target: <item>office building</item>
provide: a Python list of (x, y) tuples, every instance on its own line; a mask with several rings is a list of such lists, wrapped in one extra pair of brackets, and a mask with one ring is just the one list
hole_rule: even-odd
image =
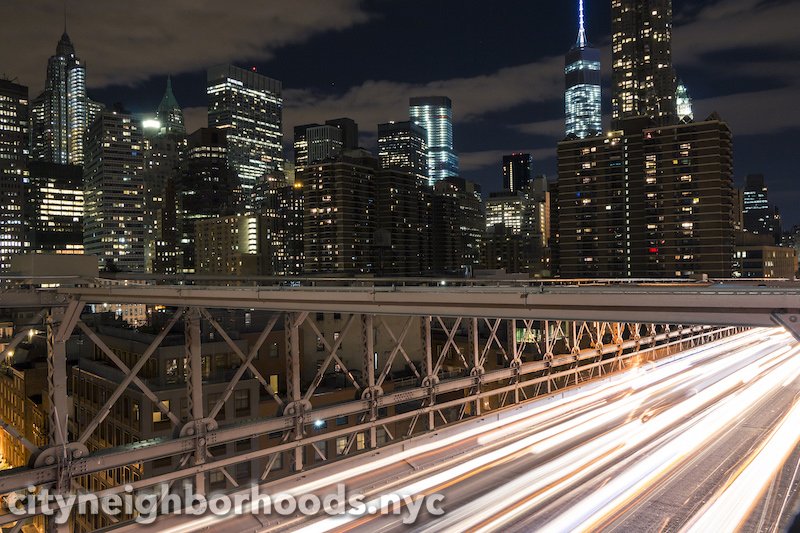
[(679, 82), (676, 91), (676, 101), (677, 117), (679, 121), (686, 122), (690, 122), (694, 120), (694, 116), (692, 100), (685, 85), (681, 82)]
[(226, 131), (228, 159), (231, 167), (238, 176), (246, 202), (249, 202), (251, 190), (263, 176), (283, 170), (282, 134), (282, 113), (283, 103), (281, 82), (248, 70), (229, 65), (224, 65), (209, 69), (207, 91), (209, 100), (208, 115), (208, 126)]
[(358, 148), (358, 126), (352, 119), (346, 118), (327, 120), (324, 124), (308, 124), (294, 127), (294, 156), (295, 172), (302, 172), (308, 165), (335, 159), (343, 152)]
[(514, 153), (510, 155), (503, 156), (502, 168), (503, 176), (503, 190), (513, 193), (526, 189), (531, 182), (532, 164), (533, 164), (531, 155), (524, 153)]
[(734, 214), (732, 135), (727, 125), (717, 116), (711, 116), (706, 121), (645, 130), (643, 134), (644, 162), (644, 212), (645, 246), (633, 248), (634, 260), (640, 253), (646, 258), (638, 275), (642, 277), (690, 277), (694, 275), (707, 274), (712, 277), (727, 277), (731, 274), (734, 238), (733, 224)]
[(183, 273), (195, 273), (195, 246), (195, 223), (202, 219), (235, 214), (240, 204), (241, 190), (238, 177), (229, 164), (227, 134), (231, 130), (222, 130), (214, 128), (201, 128), (188, 136), (185, 156), (182, 161), (179, 181), (176, 188), (180, 210), (181, 252)]
[(449, 98), (442, 96), (430, 96), (410, 98), (410, 120), (425, 129), (427, 136), (429, 181), (430, 185), (444, 178), (458, 176), (459, 172), (459, 161), (454, 149), (452, 115), (452, 103)]
[(261, 231), (264, 235), (263, 272), (268, 275), (299, 275), (303, 273), (304, 263), (303, 232), (304, 204), (303, 186), (299, 180), (290, 184), (285, 180), (264, 180), (254, 188), (254, 212), (261, 216), (262, 227)]
[(372, 273), (374, 269), (373, 244), (376, 227), (375, 199), (376, 175), (379, 168), (378, 160), (368, 152), (360, 149), (343, 153), (339, 159), (308, 167), (302, 175), (302, 183), (304, 199), (304, 248), (305, 272), (309, 274), (333, 273), (354, 275)]
[(579, 0), (579, 24), (578, 37), (575, 44), (565, 57), (565, 80), (566, 84), (565, 99), (566, 137), (584, 138), (591, 135), (596, 135), (602, 133), (601, 78), (601, 70), (600, 51), (588, 44), (585, 27), (584, 8), (584, 0)]
[(449, 177), (438, 181), (434, 186), (432, 235), (433, 245), (433, 273), (449, 274), (469, 277), (481, 262), (481, 248), (486, 228), (486, 221), (480, 186), (472, 182), (456, 177)]
[[(625, 194), (628, 173), (641, 172), (641, 148), (630, 152), (626, 151), (624, 133), (617, 131), (602, 137), (592, 137), (582, 140), (566, 140), (558, 144), (558, 169), (560, 274), (565, 278), (601, 277), (616, 278), (631, 276), (633, 271), (628, 252), (632, 247), (631, 237), (625, 222), (631, 215), (631, 194)], [(630, 139), (636, 146), (641, 146), (641, 139), (634, 136)]]
[(181, 108), (174, 94), (172, 86), (171, 77), (168, 77), (165, 93), (156, 111), (156, 119), (159, 123), (159, 133), (164, 134), (170, 134), (185, 135), (186, 131), (183, 113)]
[(548, 268), (549, 272), (545, 272), (551, 277), (561, 277), (560, 268), (561, 261), (560, 252), (560, 242), (561, 238), (560, 231), (560, 216), (559, 181), (548, 181), (549, 211), (549, 234), (547, 246)]
[(86, 161), (84, 169), (84, 246), (86, 254), (97, 256), (101, 266), (111, 266), (126, 271), (143, 271), (145, 267), (144, 244), (146, 234), (143, 138), (140, 126), (130, 113), (117, 105), (113, 110), (105, 110), (88, 130), (86, 137)]
[(30, 161), (29, 166), (30, 180), (27, 189), (26, 215), (28, 236), (30, 244), (29, 250), (36, 253), (79, 254), (84, 253), (83, 234), (84, 202), (83, 169), (76, 165), (64, 165), (42, 161)]
[(263, 274), (262, 261), (264, 254), (264, 233), (259, 215), (230, 215), (202, 219), (195, 222), (195, 273), (200, 274), (211, 274), (231, 276), (254, 276)]
[(90, 115), (89, 102), (86, 92), (86, 67), (82, 60), (77, 57), (73, 44), (66, 32), (66, 28), (57, 46), (55, 55), (49, 58), (44, 91), (31, 103), (31, 121), (30, 142), (32, 159), (61, 164), (84, 164), (84, 138), (89, 122)]
[(178, 243), (176, 239), (177, 217), (180, 207), (176, 190), (179, 185), (181, 168), (187, 144), (185, 135), (178, 133), (168, 133), (162, 128), (159, 133), (152, 135), (153, 130), (145, 130), (144, 144), (145, 234), (146, 271), (158, 273), (174, 273), (177, 266), (173, 260), (169, 267), (163, 265), (158, 268), (154, 268), (153, 262), (158, 260), (156, 256), (176, 256), (178, 252)]
[(294, 141), (295, 155), (295, 172), (302, 172), (308, 165), (335, 159), (341, 154), (344, 148), (342, 130), (332, 125), (309, 124), (295, 127), (295, 137)]
[(657, 125), (668, 125), (677, 121), (676, 97), (676, 78), (672, 58), (672, 0), (611, 0), (612, 20), (612, 130), (621, 129), (619, 122), (629, 117), (647, 116)]
[(25, 184), (27, 180), (28, 132), (28, 87), (5, 80), (0, 80), (0, 191), (3, 201), (0, 205), (0, 272), (10, 269), (11, 257), (27, 249), (24, 212), (27, 202), (25, 198)]
[(752, 243), (737, 243), (735, 255), (734, 277), (765, 279), (795, 279), (798, 272), (798, 259), (797, 250), (793, 247), (784, 247), (766, 244)]
[(780, 219), (776, 211), (769, 203), (768, 190), (763, 174), (751, 174), (746, 177), (743, 193), (743, 216), (744, 230), (755, 235), (768, 236), (772, 239), (774, 245), (780, 241), (775, 241), (774, 236), (780, 233)]
[(330, 125), (339, 128), (342, 133), (343, 150), (347, 151), (351, 150), (355, 150), (359, 148), (359, 131), (358, 124), (350, 118), (343, 117), (341, 118), (327, 120), (325, 125)]
[(427, 133), (424, 128), (413, 122), (407, 121), (405, 122), (391, 122), (378, 125), (378, 152), (381, 168), (413, 174), (429, 183)]
[(177, 190), (179, 186), (182, 161), (185, 156), (187, 147), (186, 134), (182, 111), (173, 93), (171, 78), (168, 78), (165, 93), (155, 113), (155, 118), (143, 120), (144, 144), (145, 217), (146, 230), (145, 245), (146, 271), (162, 274), (174, 274), (179, 272), (180, 252), (178, 233), (180, 204)]
[(550, 200), (546, 179), (540, 176), (535, 182), (516, 192), (491, 193), (486, 202), (486, 236), (484, 243), (482, 267), (492, 270), (504, 269), (508, 274), (525, 272), (541, 276), (548, 264), (547, 251), (548, 241), (550, 237)]

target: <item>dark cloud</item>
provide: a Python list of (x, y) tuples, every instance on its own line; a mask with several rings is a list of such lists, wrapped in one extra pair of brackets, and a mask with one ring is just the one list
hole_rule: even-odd
[(369, 80), (353, 87), (341, 94), (330, 94), (309, 90), (287, 90), (285, 94), (285, 121), (289, 124), (300, 124), (319, 121), (329, 117), (346, 115), (352, 117), (368, 132), (374, 132), (378, 123), (390, 120), (401, 120), (408, 115), (408, 97), (423, 95), (448, 95), (454, 103), (454, 119), (458, 122), (467, 122), (481, 118), (490, 113), (507, 110), (526, 103), (545, 102), (560, 98), (563, 91), (563, 57), (550, 57), (534, 63), (502, 69), (480, 76), (431, 81), (421, 84)]
[[(90, 67), (89, 86), (128, 85), (159, 75), (203, 70), (211, 65), (233, 61), (263, 61), (271, 58), (277, 49), (304, 41), (317, 34), (333, 30), (342, 30), (367, 21), (368, 17), (359, 0), (193, 0), (139, 1), (133, 9), (130, 1), (74, 0), (68, 5), (68, 31), (80, 55)], [(61, 3), (54, 0), (3, 0), (0, 4), (3, 45), (0, 49), (0, 71), (38, 90), (44, 82), (46, 59), (53, 54), (63, 24)]]
[[(367, 147), (373, 147), (377, 123), (406, 118), (409, 96), (442, 93), (453, 99), (456, 124), (456, 148), (460, 150), (465, 178), (497, 182), (501, 154), (526, 147), (537, 159), (537, 172), (555, 172), (555, 147), (563, 132), (563, 55), (573, 38), (575, 13), (559, 2), (546, 11), (525, 0), (504, 0), (487, 13), (481, 0), (453, 0), (446, 2), (363, 0), (173, 0), (168, 2), (71, 0), (69, 29), (80, 55), (89, 63), (89, 85), (108, 103), (119, 99), (147, 109), (157, 103), (164, 85), (146, 79), (185, 72), (177, 85), (189, 129), (206, 124), (203, 71), (214, 63), (258, 64), (259, 70), (285, 81), (285, 145), (291, 144), (293, 125), (348, 115), (359, 122)], [(788, 178), (794, 167), (793, 157), (773, 144), (783, 141), (786, 132), (800, 133), (800, 108), (795, 104), (800, 90), (800, 34), (797, 30), (798, 0), (675, 0), (674, 61), (695, 100), (696, 119), (717, 111), (730, 123), (737, 141), (737, 161), (745, 161), (748, 169), (781, 168)], [(53, 53), (61, 25), (60, 3), (53, 0), (3, 0), (0, 4), (0, 20), (15, 22), (3, 25), (0, 70), (39, 90), (44, 79), (46, 58)], [(591, 3), (590, 35), (604, 53), (604, 110), (608, 113), (610, 68), (609, 2)], [(446, 32), (438, 21), (446, 15)]]

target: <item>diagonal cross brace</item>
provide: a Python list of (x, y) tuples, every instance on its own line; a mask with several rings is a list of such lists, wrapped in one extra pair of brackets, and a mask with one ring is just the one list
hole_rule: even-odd
[(185, 308), (180, 308), (169, 322), (153, 341), (130, 371), (129, 373), (117, 387), (110, 397), (81, 434), (79, 438), (80, 443), (85, 444), (98, 425), (103, 422), (110, 412), (111, 408), (138, 374), (138, 373), (162, 343), (164, 339), (185, 312)]
[(452, 346), (461, 359), (465, 368), (469, 368), (469, 367), (463, 355), (455, 342), (455, 336), (462, 320), (462, 317), (457, 318), (451, 330), (448, 329), (440, 317), (437, 317), (437, 320), (444, 331), (449, 336), (438, 358), (434, 371), (432, 375), (437, 376), (440, 370), (445, 356), (448, 352), (449, 347)]
[(383, 326), (393, 341), (394, 347), (386, 363), (385, 367), (377, 381), (376, 386), (380, 387), (384, 382), (391, 370), (392, 365), (398, 353), (401, 353), (417, 378), (419, 379), (420, 375), (414, 364), (409, 357), (402, 345), (410, 329), (413, 317), (408, 317), (402, 330), (399, 339), (395, 336), (393, 332), (385, 322), (382, 317), (378, 316), (379, 324)]
[(257, 369), (253, 366), (252, 362), (268, 336), (271, 333), (279, 318), (280, 314), (274, 315), (269, 321), (267, 326), (262, 332), (255, 344), (251, 348), (247, 357), (219, 324), (206, 309), (201, 308), (201, 313), (212, 326), (223, 338), (228, 345), (237, 355), (243, 361), (229, 384), (223, 394), (209, 414), (209, 418), (215, 418), (240, 380), (244, 373), (248, 369), (253, 373), (255, 377), (280, 407), (284, 407), (284, 402), (269, 384)]
[(337, 353), (347, 332), (351, 326), (356, 316), (351, 314), (339, 337), (332, 348), (313, 321), (308, 321), (313, 331), (322, 342), (328, 354), (322, 365), (318, 371), (311, 385), (304, 395), (304, 400), (308, 402), (324, 376), (324, 374), (332, 360), (336, 360), (346, 375), (354, 385), (357, 390), (361, 389), (360, 385), (355, 380), (350, 372), (338, 356)]
[[(110, 360), (125, 374), (130, 374), (131, 371), (122, 361), (99, 337), (96, 333), (92, 330), (82, 321), (78, 321), (77, 325), (93, 342), (97, 347), (101, 349)], [(157, 396), (138, 376), (134, 376), (133, 382), (158, 409), (162, 413), (169, 418), (173, 425), (180, 426), (181, 422)]]

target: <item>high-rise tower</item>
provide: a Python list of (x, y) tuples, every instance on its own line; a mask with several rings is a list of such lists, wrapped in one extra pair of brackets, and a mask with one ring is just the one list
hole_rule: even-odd
[(413, 174), (426, 183), (429, 183), (427, 132), (420, 126), (412, 122), (391, 122), (378, 125), (378, 146), (379, 156), (382, 168), (401, 171)]
[(266, 175), (283, 171), (282, 132), (282, 86), (281, 82), (248, 70), (229, 65), (209, 69), (207, 91), (209, 99), (208, 118), (209, 127), (222, 129), (226, 131), (228, 161), (239, 178), (246, 202), (250, 203), (250, 193), (258, 181)]
[(628, 117), (647, 116), (657, 125), (671, 125), (677, 121), (676, 96), (676, 76), (672, 61), (672, 0), (612, 0), (612, 40), (613, 72), (612, 117), (614, 129), (618, 129), (619, 121)]
[(410, 117), (413, 122), (423, 127), (427, 134), (429, 178), (431, 184), (448, 177), (458, 176), (459, 170), (459, 161), (453, 147), (452, 103), (449, 98), (442, 96), (432, 96), (430, 97), (416, 97), (410, 99)]
[(566, 137), (584, 138), (602, 132), (601, 85), (601, 72), (600, 51), (588, 45), (585, 28), (584, 7), (583, 0), (579, 0), (579, 26), (578, 37), (575, 45), (568, 53), (565, 58), (565, 73), (566, 89), (565, 93)]
[(28, 96), (28, 87), (0, 79), (0, 196), (3, 200), (0, 204), (0, 271), (6, 271), (10, 266), (12, 256), (24, 252), (26, 247), (23, 215), (26, 202), (24, 195), (24, 183), (27, 179), (27, 160)]
[(145, 266), (144, 246), (145, 234), (145, 220), (142, 132), (130, 113), (118, 106), (112, 110), (106, 110), (93, 123), (86, 136), (87, 159), (84, 169), (84, 247), (87, 255), (97, 255), (101, 267), (111, 263), (124, 271), (143, 271)]
[(692, 100), (685, 85), (679, 81), (677, 85), (676, 94), (676, 102), (677, 116), (680, 121), (687, 122), (691, 122), (694, 118), (693, 107)]
[(503, 156), (502, 166), (503, 178), (503, 186), (504, 190), (514, 193), (526, 188), (531, 181), (532, 161), (531, 155), (527, 153), (514, 153), (509, 155)]
[(183, 112), (176, 99), (172, 88), (171, 77), (168, 77), (165, 93), (158, 107), (156, 115), (160, 125), (162, 133), (171, 134), (186, 135)]
[(66, 28), (57, 46), (56, 53), (48, 61), (47, 74), (44, 91), (31, 103), (31, 158), (61, 164), (82, 164), (84, 160), (84, 135), (88, 126), (89, 114), (86, 90), (86, 66), (76, 55), (74, 47), (66, 31)]

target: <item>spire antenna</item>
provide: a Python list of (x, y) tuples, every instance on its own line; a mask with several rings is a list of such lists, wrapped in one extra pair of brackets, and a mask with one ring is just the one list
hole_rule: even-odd
[(68, 33), (67, 32), (67, 0), (64, 0), (63, 5), (63, 9), (64, 29), (64, 34)]
[(577, 45), (579, 48), (583, 48), (587, 46), (587, 41), (585, 27), (585, 19), (584, 4), (584, 0), (579, 0), (579, 29), (578, 34)]

